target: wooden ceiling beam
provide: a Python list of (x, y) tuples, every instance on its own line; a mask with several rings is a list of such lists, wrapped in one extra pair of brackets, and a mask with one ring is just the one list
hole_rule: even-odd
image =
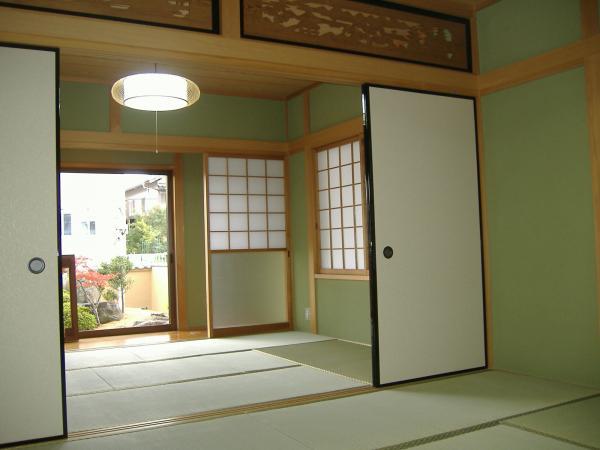
[(64, 55), (108, 57), (126, 59), (132, 57), (161, 63), (207, 66), (251, 73), (299, 79), (316, 82), (326, 82), (348, 84), (370, 83), (470, 95), (477, 95), (476, 77), (469, 73), (337, 52), (311, 49), (295, 46), (219, 36), (209, 34), (80, 17), (0, 7), (0, 40), (5, 41), (60, 47)]

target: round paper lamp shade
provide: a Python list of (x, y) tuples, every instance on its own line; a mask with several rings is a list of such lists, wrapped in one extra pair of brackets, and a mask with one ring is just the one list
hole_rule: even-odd
[(111, 92), (113, 97), (119, 104), (136, 109), (150, 111), (164, 111), (180, 109), (191, 105), (199, 99), (200, 93), (198, 86), (193, 82), (185, 78), (175, 75), (160, 73), (145, 73), (127, 76), (117, 81), (113, 86)]

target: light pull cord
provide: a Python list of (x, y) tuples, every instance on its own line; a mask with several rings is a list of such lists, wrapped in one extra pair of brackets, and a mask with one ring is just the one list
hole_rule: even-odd
[(158, 149), (158, 111), (155, 111), (155, 153), (157, 156), (159, 152)]

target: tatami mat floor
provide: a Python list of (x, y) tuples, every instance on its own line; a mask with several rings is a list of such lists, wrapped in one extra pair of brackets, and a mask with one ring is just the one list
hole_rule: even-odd
[[(433, 450), (550, 450), (584, 448), (599, 448), (600, 390), (499, 371), (489, 370), (481, 372), (411, 384), (350, 397), (202, 421), (150, 428), (106, 436), (42, 444), (35, 446), (44, 450), (135, 449), (153, 450), (164, 449), (283, 449), (395, 449), (414, 448)], [(126, 390), (133, 392), (152, 391), (150, 395), (133, 396), (107, 405), (119, 421), (144, 420), (148, 411), (164, 403), (169, 410), (161, 413), (173, 414), (182, 407), (195, 410), (207, 404), (222, 406), (258, 398), (268, 398), (284, 390), (296, 395), (323, 384), (323, 376), (332, 377), (328, 382), (337, 385), (341, 380), (352, 383), (350, 379), (305, 366), (285, 366), (262, 372), (131, 389)], [(93, 410), (100, 395), (118, 399), (119, 390), (97, 394), (72, 395), (70, 401), (88, 400), (88, 406), (69, 404), (70, 429), (79, 426), (77, 417), (71, 416), (78, 410), (88, 423), (104, 424), (106, 419), (95, 416)], [(151, 363), (135, 362), (123, 374), (115, 374), (112, 383), (128, 382), (128, 371)], [(167, 367), (174, 361), (160, 361), (156, 373), (163, 377), (177, 369)], [(253, 351), (244, 350), (245, 356), (251, 358)], [(259, 364), (271, 364), (266, 359)], [(277, 357), (263, 354), (268, 359)]]

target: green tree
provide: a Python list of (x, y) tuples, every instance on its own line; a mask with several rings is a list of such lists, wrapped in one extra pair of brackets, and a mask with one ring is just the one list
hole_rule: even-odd
[(166, 211), (159, 207), (155, 207), (146, 214), (137, 217), (135, 222), (131, 225), (127, 235), (126, 246), (128, 254), (151, 253), (163, 253), (167, 251), (168, 247), (168, 227)]
[(98, 272), (104, 275), (111, 275), (111, 277), (108, 281), (109, 286), (119, 292), (121, 299), (121, 309), (124, 313), (125, 292), (130, 288), (134, 281), (127, 277), (128, 273), (133, 269), (133, 265), (126, 256), (116, 256), (107, 263), (105, 262), (100, 265)]

